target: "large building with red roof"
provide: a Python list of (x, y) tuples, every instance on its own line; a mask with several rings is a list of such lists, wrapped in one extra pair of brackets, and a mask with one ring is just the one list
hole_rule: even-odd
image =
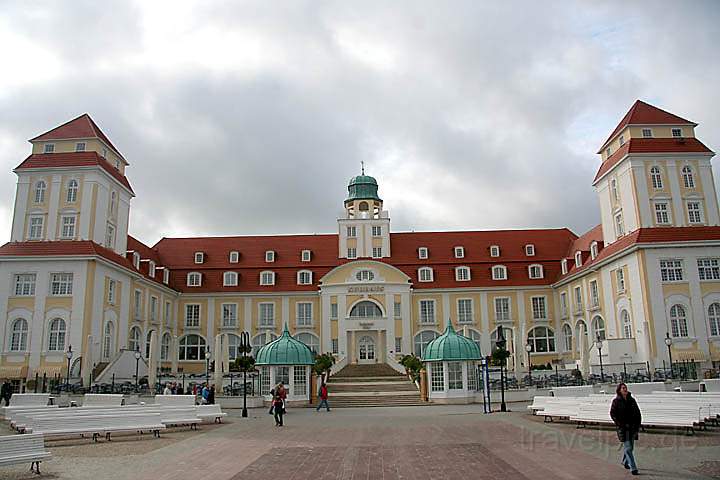
[(376, 180), (364, 173), (351, 179), (336, 234), (164, 238), (151, 247), (128, 234), (129, 211), (134, 192), (126, 175), (127, 161), (87, 113), (30, 140), (33, 152), (15, 168), (18, 180), (10, 242), (0, 248), (0, 337), (2, 344), (0, 375), (21, 382), (37, 375), (65, 374), (66, 351), (73, 350), (71, 374), (87, 383), (117, 371), (121, 358), (140, 350), (148, 369), (180, 373), (204, 373), (207, 356), (224, 365), (238, 355), (239, 333), (248, 331), (255, 350), (276, 338), (287, 325), (292, 335), (315, 351), (333, 353), (337, 368), (356, 363), (385, 363), (398, 370), (401, 355), (422, 354), (426, 345), (441, 333), (448, 321), (479, 345), (484, 356), (492, 351), (499, 327), (508, 341), (510, 370), (523, 375), (531, 364), (550, 364), (598, 373), (600, 344), (606, 372), (627, 366), (661, 368), (669, 356), (706, 368), (720, 362), (720, 217), (710, 161), (714, 153), (693, 135), (696, 124), (638, 100), (599, 150), (603, 160), (593, 181), (600, 205), (601, 224), (580, 236), (567, 229), (436, 232), (393, 232)]

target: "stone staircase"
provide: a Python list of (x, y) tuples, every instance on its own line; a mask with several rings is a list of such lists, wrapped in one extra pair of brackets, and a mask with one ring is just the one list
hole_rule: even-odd
[(402, 406), (423, 405), (427, 404), (421, 401), (419, 392), (415, 384), (408, 379), (406, 375), (401, 374), (385, 364), (360, 365), (352, 364), (347, 366), (330, 378), (328, 386), (331, 408), (359, 407)]

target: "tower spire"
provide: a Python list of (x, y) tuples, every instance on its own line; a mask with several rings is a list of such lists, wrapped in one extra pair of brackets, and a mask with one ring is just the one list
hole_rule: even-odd
[(361, 161), (361, 174), (364, 175), (365, 175), (364, 166), (364, 161)]

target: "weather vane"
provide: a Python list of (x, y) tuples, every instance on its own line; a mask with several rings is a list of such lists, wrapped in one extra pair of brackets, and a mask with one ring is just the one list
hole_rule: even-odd
[(361, 174), (364, 175), (364, 161), (361, 161)]

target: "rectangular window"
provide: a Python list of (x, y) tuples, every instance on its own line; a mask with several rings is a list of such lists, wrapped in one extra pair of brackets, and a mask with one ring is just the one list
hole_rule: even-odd
[(526, 256), (534, 256), (535, 254), (535, 246), (531, 244), (529, 244), (525, 246), (526, 254)]
[(169, 279), (170, 273), (167, 267), (164, 267), (163, 274), (163, 283), (167, 284), (169, 283)]
[(274, 285), (275, 281), (274, 272), (262, 272), (261, 274), (260, 285), (268, 286), (270, 285)]
[(671, 129), (672, 137), (677, 138), (683, 137), (682, 136), (682, 130), (679, 128), (673, 128)]
[(716, 258), (706, 258), (702, 259), (697, 259), (699, 279), (702, 280), (720, 280), (720, 259)]
[(428, 249), (425, 247), (420, 247), (418, 250), (418, 258), (421, 259), (427, 259), (428, 257)]
[(115, 280), (110, 279), (109, 281), (108, 279), (108, 296), (107, 298), (108, 304), (113, 305), (115, 304), (116, 288), (116, 284)]
[(333, 319), (337, 319), (338, 317), (338, 304), (336, 303), (332, 303), (330, 306), (330, 318)]
[(347, 237), (349, 237), (353, 238), (357, 236), (356, 233), (356, 226), (348, 226), (347, 229)]
[(560, 300), (561, 316), (562, 318), (566, 318), (568, 314), (567, 303), (567, 294), (564, 292), (560, 294)]
[(454, 247), (454, 254), (455, 258), (464, 258), (464, 247), (460, 246), (456, 246), (458, 247)]
[(293, 380), (294, 378), (293, 391), (294, 395), (304, 397), (307, 393), (307, 383), (306, 366), (293, 366)]
[(229, 262), (232, 263), (238, 263), (239, 261), (239, 252), (237, 251), (231, 251), (229, 255)]
[(621, 146), (624, 145), (625, 141), (624, 137), (625, 136), (621, 135), (619, 137), (619, 143)]
[(302, 272), (298, 272), (298, 284), (303, 285), (308, 285), (312, 284), (312, 272), (308, 271), (300, 271)]
[(374, 237), (378, 237), (382, 236), (382, 227), (380, 226), (372, 226), (372, 236)]
[(357, 253), (356, 248), (348, 248), (347, 257), (349, 259), (353, 259), (357, 258)]
[(624, 224), (622, 216), (622, 213), (619, 213), (615, 215), (615, 223), (616, 235), (619, 237), (624, 235), (625, 233), (624, 228)]
[(434, 300), (420, 300), (419, 304), (420, 308), (420, 323), (427, 324), (431, 324), (435, 323), (435, 304)]
[(300, 302), (296, 304), (296, 322), (297, 326), (307, 327), (312, 326), (312, 303), (308, 302)]
[(468, 267), (457, 267), (455, 271), (456, 275), (456, 281), (469, 281), (470, 279), (470, 271)]
[(499, 257), (500, 255), (500, 247), (494, 245), (490, 247), (490, 256), (493, 257)]
[(654, 204), (656, 219), (657, 224), (669, 224), (670, 222), (668, 210), (668, 204), (664, 202), (657, 202)]
[(546, 304), (545, 297), (531, 297), (533, 320), (542, 320), (547, 319)]
[(616, 275), (617, 287), (618, 293), (621, 293), (625, 291), (625, 287), (624, 272), (622, 268), (618, 268), (616, 271)]
[(15, 285), (14, 296), (34, 296), (35, 294), (36, 274), (16, 274), (15, 277)]
[(643, 130), (642, 128), (642, 136), (645, 138), (651, 138), (652, 136), (652, 130), (648, 128), (644, 128)]
[(195, 264), (202, 264), (204, 261), (204, 253), (202, 252), (196, 252), (194, 255), (194, 260)]
[(702, 223), (702, 211), (701, 207), (700, 202), (696, 201), (687, 202), (688, 219), (690, 224), (698, 224)]
[(62, 216), (62, 220), (61, 237), (65, 239), (74, 238), (75, 234), (75, 230), (76, 216)]
[(134, 318), (136, 319), (140, 319), (141, 317), (142, 305), (142, 295), (141, 291), (135, 289), (134, 294)]
[(402, 314), (401, 306), (401, 302), (394, 302), (394, 318), (401, 318)]
[(259, 306), (259, 326), (274, 326), (274, 303), (260, 303)]
[(279, 366), (275, 368), (275, 383), (282, 383), (289, 387), (290, 383), (289, 382), (289, 366)]
[(431, 391), (436, 392), (440, 391), (444, 391), (444, 371), (442, 362), (431, 362)]
[(331, 340), (332, 346), (331, 344), (332, 352), (332, 353), (336, 355), (339, 354), (339, 344), (338, 339), (333, 339)]
[(472, 299), (458, 299), (457, 302), (458, 319), (458, 323), (473, 323), (473, 310)]
[(275, 261), (275, 252), (273, 251), (266, 251), (265, 254), (265, 260), (267, 263), (271, 263)]
[(110, 249), (114, 248), (115, 228), (110, 224), (107, 225), (106, 233), (105, 246)]
[(44, 153), (54, 153), (55, 145), (53, 144), (45, 144), (44, 147)]
[(229, 327), (233, 328), (237, 326), (237, 304), (233, 303), (222, 304), (222, 327)]
[(301, 254), (301, 261), (304, 262), (309, 262), (311, 259), (311, 251), (309, 250), (303, 250)]
[(451, 390), (463, 390), (463, 373), (462, 362), (448, 362), (448, 388)]
[(150, 321), (154, 323), (157, 319), (157, 301), (158, 301), (157, 297), (151, 296), (150, 301)]
[(51, 295), (55, 296), (64, 295), (72, 295), (73, 273), (55, 273), (51, 275)]
[(86, 148), (86, 143), (84, 142), (77, 142), (75, 151), (78, 152), (84, 152)]
[(496, 321), (506, 321), (510, 320), (510, 299), (506, 297), (500, 297), (494, 299), (495, 309), (495, 315)]
[(44, 217), (40, 216), (31, 216), (30, 219), (29, 235), (29, 239), (34, 240), (42, 239), (43, 231)]
[(373, 247), (373, 249), (372, 254), (373, 258), (381, 258), (382, 256), (382, 247)]
[(661, 278), (662, 282), (674, 282), (683, 280), (683, 266), (681, 260), (673, 259), (667, 260), (660, 260)]
[(187, 304), (185, 310), (185, 323), (186, 327), (200, 327), (200, 304)]
[(402, 337), (395, 337), (395, 353), (401, 353), (402, 351)]
[(581, 312), (583, 308), (583, 301), (581, 287), (580, 288), (579, 286), (574, 288), (575, 300), (575, 311), (577, 312)]
[(593, 280), (594, 281), (590, 281), (589, 285), (590, 291), (590, 305), (593, 309), (599, 306), (599, 295), (597, 281)]
[(166, 326), (170, 326), (171, 320), (171, 303), (166, 301), (165, 306), (164, 320)]
[(471, 392), (477, 391), (478, 380), (477, 375), (477, 366), (472, 363), (468, 363), (468, 390)]
[(261, 366), (260, 369), (260, 385), (261, 395), (269, 395), (271, 388), (270, 367)]

